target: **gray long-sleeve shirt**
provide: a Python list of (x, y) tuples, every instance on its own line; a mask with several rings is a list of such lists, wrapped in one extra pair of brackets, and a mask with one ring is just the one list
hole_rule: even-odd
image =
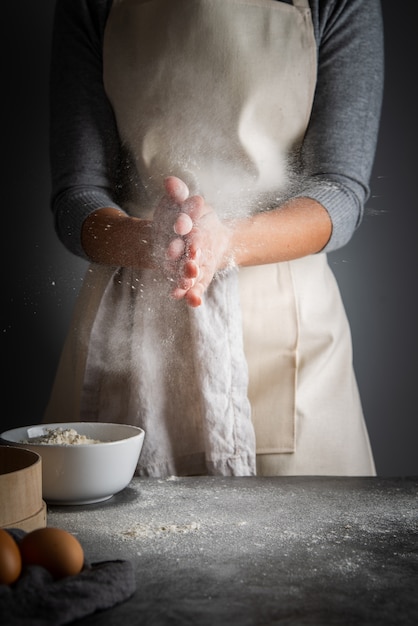
[[(309, 0), (318, 52), (317, 83), (312, 113), (302, 147), (303, 183), (295, 194), (314, 198), (326, 208), (332, 220), (332, 235), (324, 251), (332, 251), (347, 243), (360, 223), (369, 193), (369, 181), (376, 147), (383, 90), (383, 33), (380, 0)], [(119, 140), (113, 113), (104, 91), (102, 62), (103, 34), (112, 0), (57, 0), (53, 36), (51, 72), (51, 145), (52, 203), (57, 233), (64, 245), (76, 255), (87, 258), (81, 244), (81, 230), (83, 222), (90, 213), (102, 207), (119, 207), (116, 174), (119, 162)]]

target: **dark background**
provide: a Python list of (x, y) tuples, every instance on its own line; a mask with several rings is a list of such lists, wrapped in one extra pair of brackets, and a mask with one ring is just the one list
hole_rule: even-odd
[[(372, 192), (363, 224), (347, 247), (330, 255), (330, 263), (338, 279), (352, 327), (355, 366), (378, 473), (385, 476), (418, 475), (417, 424), (418, 363), (417, 320), (417, 247), (418, 224), (415, 188), (418, 181), (416, 150), (417, 116), (414, 82), (416, 74), (416, 25), (413, 0), (382, 0), (385, 25), (386, 67), (384, 104), (377, 153), (371, 181)], [(48, 81), (51, 31), (54, 0), (21, 0), (3, 6), (1, 23), (2, 69), (2, 194), (0, 210), (2, 216), (1, 241), (3, 294), (1, 312), (2, 399), (1, 430), (41, 421), (75, 298), (80, 287), (85, 264), (65, 250), (55, 237), (49, 205), (48, 118)]]

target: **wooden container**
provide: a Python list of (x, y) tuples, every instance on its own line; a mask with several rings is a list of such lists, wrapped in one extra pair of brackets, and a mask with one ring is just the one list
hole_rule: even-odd
[(46, 527), (46, 505), (42, 498), (42, 460), (39, 454), (32, 451), (17, 447), (0, 445), (0, 528), (18, 528), (28, 532), (37, 528)]

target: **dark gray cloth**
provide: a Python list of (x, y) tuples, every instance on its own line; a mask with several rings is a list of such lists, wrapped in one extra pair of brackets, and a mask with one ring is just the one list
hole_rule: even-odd
[[(95, 563), (85, 563), (81, 574), (57, 580), (44, 568), (39, 566), (30, 566), (24, 569), (18, 581), (13, 585), (0, 585), (0, 624), (7, 626), (61, 626), (100, 610), (107, 609), (124, 601), (134, 594), (136, 586), (133, 567), (130, 561), (114, 560)], [(7, 529), (18, 542), (26, 533), (17, 529)]]

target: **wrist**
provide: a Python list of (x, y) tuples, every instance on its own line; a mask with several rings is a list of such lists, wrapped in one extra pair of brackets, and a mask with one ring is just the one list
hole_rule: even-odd
[(236, 255), (236, 250), (234, 244), (234, 226), (237, 220), (223, 220), (224, 232), (224, 237), (223, 252), (220, 259), (219, 268), (220, 271), (224, 271), (232, 269), (238, 266)]
[(86, 218), (82, 228), (81, 239), (83, 247), (86, 253), (93, 262), (109, 265), (142, 268), (152, 267), (151, 251), (152, 247), (152, 230), (150, 221), (129, 216), (121, 210), (110, 208), (103, 208), (93, 213)]

